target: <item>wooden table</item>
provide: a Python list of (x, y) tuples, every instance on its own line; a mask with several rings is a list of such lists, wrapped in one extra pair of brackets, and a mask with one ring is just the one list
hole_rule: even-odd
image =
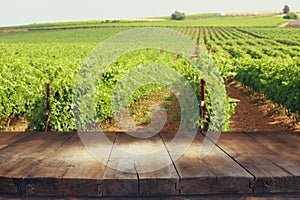
[[(263, 194), (300, 194), (300, 133), (223, 133), (212, 151), (204, 158), (199, 158), (199, 150), (206, 136), (199, 133), (188, 150), (178, 160), (174, 159), (177, 153), (176, 149), (168, 149), (168, 144), (172, 139), (171, 134), (161, 133), (149, 139), (137, 139), (122, 133), (109, 133), (109, 137), (113, 144), (106, 165), (98, 161), (86, 150), (77, 133), (0, 133), (0, 194), (35, 196), (131, 196), (159, 196), (172, 195), (176, 196), (185, 195), (242, 195), (253, 196)], [(163, 147), (165, 151), (160, 155), (171, 164), (162, 169), (152, 172), (145, 173), (139, 166), (132, 167), (132, 173), (122, 172), (106, 166), (125, 164), (117, 150), (130, 144), (154, 147)], [(148, 159), (149, 165), (155, 164), (155, 160)], [(177, 150), (185, 142), (183, 138)]]

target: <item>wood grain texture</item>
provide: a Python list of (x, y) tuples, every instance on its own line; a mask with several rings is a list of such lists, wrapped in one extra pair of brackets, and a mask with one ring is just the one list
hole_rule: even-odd
[(17, 141), (23, 138), (28, 136), (31, 133), (10, 133), (0, 132), (0, 149), (4, 148), (11, 144), (12, 144)]
[[(0, 176), (4, 176), (10, 179), (5, 184), (1, 181), (6, 179), (0, 179), (0, 193), (13, 193), (10, 191), (18, 191), (18, 193), (22, 193), (25, 191), (24, 184), (24, 180), (27, 176), (33, 169), (41, 164), (41, 162), (50, 155), (66, 141), (70, 136), (70, 134), (66, 134), (32, 133), (26, 137), (15, 142), (11, 144), (6, 148), (0, 149)], [(15, 187), (18, 189), (11, 189)]]
[[(200, 158), (199, 153), (200, 149), (203, 144), (204, 136), (197, 134), (195, 139), (188, 150), (178, 160), (174, 160), (174, 163), (178, 172), (180, 176), (180, 184), (178, 189), (180, 190), (181, 194), (206, 194), (229, 193), (250, 193), (252, 192), (249, 186), (250, 182), (254, 180), (254, 177), (247, 172), (230, 158), (226, 154), (216, 147), (206, 156), (204, 158)], [(162, 135), (167, 144), (173, 137), (172, 136), (165, 134)], [(176, 148), (170, 151), (171, 158), (175, 154), (176, 156)], [(181, 138), (181, 143), (185, 142), (184, 138)]]
[(31, 172), (25, 180), (25, 189), (28, 195), (49, 195), (53, 194), (60, 195), (89, 195), (96, 196), (101, 195), (98, 190), (98, 185), (104, 173), (105, 165), (96, 159), (89, 153), (81, 142), (78, 135), (75, 134), (59, 148), (48, 158)]
[[(177, 194), (176, 185), (179, 179), (176, 171), (173, 166), (172, 162), (159, 135), (144, 139), (130, 136), (126, 134), (118, 134), (112, 153), (110, 157), (107, 170), (106, 170), (103, 182), (109, 181), (111, 187), (108, 192), (107, 185), (102, 190), (111, 195), (117, 194), (120, 195), (128, 194), (135, 195), (158, 195), (156, 194), (164, 195)], [(123, 181), (128, 184), (124, 188)], [(111, 191), (113, 187), (113, 191)]]
[[(142, 146), (142, 151), (138, 153), (142, 153), (142, 158), (138, 159), (135, 166), (139, 179), (139, 189), (140, 195), (175, 195), (180, 193), (176, 188), (179, 182), (179, 177), (167, 150), (166, 150), (165, 146), (161, 137), (158, 134), (150, 138), (145, 139), (141, 139), (137, 141), (136, 145)], [(145, 153), (149, 151), (151, 153)]]
[(219, 147), (229, 155), (244, 168), (250, 172), (255, 177), (255, 181), (251, 184), (251, 188), (257, 193), (266, 192), (296, 192), (300, 191), (298, 175), (300, 171), (300, 168), (294, 163), (276, 153), (254, 139), (245, 134), (237, 133), (227, 133), (222, 135), (218, 142)]
[(254, 138), (258, 142), (265, 146), (274, 152), (275, 152), (286, 159), (295, 163), (299, 166), (300, 166), (300, 133), (248, 133), (249, 136)]
[[(99, 190), (103, 195), (108, 196), (125, 196), (123, 195), (138, 196), (138, 178), (137, 173), (134, 166), (128, 159), (124, 153), (130, 146), (131, 139), (129, 141), (128, 137), (124, 137), (122, 133), (117, 135), (111, 154), (107, 163), (107, 166), (100, 184), (99, 185)], [(126, 169), (126, 171), (121, 171), (121, 169)]]
[[(110, 133), (102, 136), (90, 134), (84, 138), (76, 133), (32, 133), (18, 134), (0, 133), (0, 142), (3, 146), (0, 150), (0, 194), (15, 194), (33, 197), (42, 196), (88, 196), (92, 197), (107, 196), (118, 198), (122, 196), (133, 197), (176, 195), (192, 195), (241, 194), (256, 195), (272, 193), (300, 193), (299, 143), (300, 139), (298, 134), (290, 133), (286, 134), (256, 133), (227, 133), (223, 133), (215, 146), (201, 134), (197, 134), (195, 139), (180, 158), (179, 156), (188, 142), (184, 134), (177, 138), (174, 147), (169, 144), (176, 136), (165, 132), (146, 139), (140, 139), (121, 133)], [(199, 151), (204, 140), (215, 147), (205, 157), (199, 158)]]

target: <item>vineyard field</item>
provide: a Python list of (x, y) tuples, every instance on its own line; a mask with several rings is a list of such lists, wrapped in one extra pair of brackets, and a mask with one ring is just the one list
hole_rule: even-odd
[[(72, 108), (72, 88), (77, 70), (88, 54), (102, 41), (113, 35), (134, 28), (129, 26), (162, 26), (174, 26), (171, 28), (184, 34), (209, 53), (224, 79), (233, 78), (256, 91), (261, 93), (274, 102), (280, 104), (293, 113), (298, 113), (300, 109), (300, 35), (299, 29), (292, 29), (257, 27), (249, 27), (259, 22), (252, 18), (245, 19), (227, 18), (227, 22), (219, 21), (214, 23), (212, 18), (206, 22), (187, 21), (182, 24), (178, 22), (131, 22), (120, 24), (116, 27), (87, 28), (81, 29), (78, 24), (67, 24), (66, 30), (44, 30), (5, 34), (0, 34), (0, 122), (0, 129), (5, 130), (13, 118), (24, 117), (29, 121), (28, 130), (45, 130), (45, 85), (50, 82), (51, 88), (51, 127), (53, 131), (71, 131), (75, 129)], [(141, 64), (145, 58), (137, 52), (119, 59), (117, 63), (122, 63), (121, 67), (116, 64), (115, 70), (128, 69), (132, 63), (126, 62), (134, 56), (138, 58), (134, 64)], [(180, 58), (176, 61), (172, 60), (172, 55), (167, 55), (168, 59), (159, 61), (172, 63), (173, 67), (180, 69), (189, 68), (189, 63)], [(284, 22), (280, 19), (273, 17), (264, 17), (265, 21), (260, 24), (266, 23), (274, 27)], [(97, 106), (98, 115), (102, 116), (101, 120), (111, 117), (111, 112), (106, 108)], [(200, 82), (201, 76), (192, 71), (182, 71), (188, 77), (196, 77), (195, 81)], [(150, 60), (160, 56), (160, 52), (147, 51), (143, 53), (153, 55)], [(53, 24), (47, 28), (60, 28), (61, 24)], [(100, 102), (106, 101), (109, 105), (109, 100), (103, 100), (100, 92), (98, 98)], [(116, 74), (111, 74), (107, 81), (111, 82)], [(75, 29), (68, 29), (70, 26), (79, 26)], [(227, 121), (231, 116), (226, 116)]]
[[(167, 27), (192, 27), (207, 26), (220, 27), (218, 26), (227, 27), (277, 27), (286, 23), (292, 22), (291, 20), (283, 19), (282, 16), (265, 16), (247, 17), (217, 16), (211, 15), (206, 18), (196, 19), (189, 19), (182, 21), (166, 20), (164, 16), (163, 19), (158, 19), (122, 20), (96, 20), (90, 21), (68, 22), (47, 23), (39, 24), (33, 24), (21, 26), (11, 27), (0, 27), (0, 29), (20, 29), (39, 30), (43, 30), (60, 29), (64, 30), (69, 29), (94, 28), (109, 27)], [(190, 17), (193, 18), (193, 16)]]
[(25, 117), (29, 122), (28, 130), (45, 130), (45, 102), (45, 86), (48, 82), (51, 86), (51, 98), (50, 98), (52, 110), (51, 118), (53, 130), (65, 131), (75, 129), (70, 120), (73, 116), (71, 110), (71, 88), (76, 71), (89, 53), (103, 40), (125, 29), (123, 28), (106, 28), (98, 30), (93, 29), (56, 31), (30, 32), (26, 33), (17, 33), (0, 35), (0, 68), (1, 72), (0, 79), (0, 101), (1, 125), (2, 129), (8, 126), (14, 118)]
[[(1, 104), (0, 108), (2, 129), (5, 129), (13, 120), (24, 116), (29, 122), (28, 130), (45, 130), (46, 112), (45, 85), (49, 83), (51, 87), (50, 98), (51, 111), (50, 122), (51, 131), (71, 131), (75, 130), (75, 126), (73, 109), (73, 90), (76, 74), (80, 66), (91, 51), (102, 41), (106, 38), (124, 30), (124, 28), (103, 28), (105, 29), (74, 30), (16, 33), (1, 36), (0, 41), (1, 68), (0, 87)], [(106, 97), (112, 96), (112, 83), (116, 82), (116, 77), (119, 77), (132, 67), (150, 62), (158, 61), (176, 69), (189, 80), (199, 96), (201, 75), (197, 72), (193, 71), (189, 62), (179, 56), (174, 61), (174, 55), (164, 52), (147, 50), (146, 52), (129, 54), (119, 58), (109, 71), (104, 73), (99, 86), (101, 89), (97, 95), (98, 104), (96, 106), (98, 116), (100, 121), (110, 118), (112, 114), (110, 107), (110, 99)], [(138, 93), (132, 98), (131, 102), (156, 89), (150, 86), (146, 88), (142, 88), (142, 93)]]
[(199, 27), (201, 28), (180, 30), (191, 37), (210, 53), (216, 64), (222, 72), (224, 77), (232, 77), (253, 89), (263, 94), (268, 98), (275, 102), (284, 106), (292, 112), (299, 112), (300, 108), (300, 59), (299, 55), (300, 49), (298, 42), (300, 39), (299, 29), (269, 29), (249, 28), (244, 30), (236, 28), (212, 27)]
[(130, 28), (124, 27), (118, 27), (114, 28), (106, 27), (101, 28), (95, 28), (77, 29), (55, 30), (33, 31), (5, 34), (0, 34), (0, 43), (12, 43), (35, 44), (44, 43), (59, 44), (62, 46), (66, 43), (80, 44), (84, 43), (85, 44), (93, 44), (95, 46), (104, 40), (115, 34), (128, 30)]

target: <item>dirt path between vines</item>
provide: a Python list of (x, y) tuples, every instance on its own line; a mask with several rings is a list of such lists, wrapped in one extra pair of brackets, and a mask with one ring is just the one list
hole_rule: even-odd
[(295, 20), (297, 21), (294, 21), (285, 25), (284, 27), (289, 28), (300, 28), (300, 20)]
[(274, 107), (271, 103), (267, 101), (263, 101), (256, 95), (252, 93), (249, 89), (245, 89), (240, 83), (234, 81), (226, 84), (226, 89), (229, 96), (236, 99), (241, 100), (237, 105), (235, 114), (232, 117), (230, 121), (230, 125), (231, 132), (288, 132), (300, 132), (300, 124), (294, 124), (291, 118), (286, 115), (283, 111), (278, 108)]
[[(279, 107), (274, 106), (270, 101), (263, 100), (262, 95), (255, 94), (249, 89), (242, 86), (242, 84), (235, 81), (226, 84), (226, 89), (229, 96), (236, 99), (240, 100), (235, 110), (235, 114), (231, 118), (229, 126), (230, 126), (230, 132), (300, 132), (300, 125), (294, 125), (292, 119), (285, 114), (285, 110)], [(169, 99), (167, 100), (160, 99), (163, 94), (167, 93), (166, 98), (169, 94), (165, 91), (158, 91), (160, 92), (155, 92), (143, 98), (131, 106), (131, 112), (134, 120), (137, 118), (142, 118), (146, 111), (146, 107), (150, 107), (153, 105), (159, 105), (164, 107), (168, 114), (166, 119), (162, 120), (162, 114), (158, 113), (153, 119), (152, 117), (151, 125), (136, 123), (139, 127), (134, 131), (139, 132), (161, 130), (162, 132), (173, 133), (177, 133), (180, 123), (180, 117), (181, 115), (179, 103), (174, 95)], [(108, 130), (113, 131), (128, 131), (125, 129), (118, 129), (114, 124), (109, 124)], [(138, 107), (142, 107), (144, 111), (139, 111)]]

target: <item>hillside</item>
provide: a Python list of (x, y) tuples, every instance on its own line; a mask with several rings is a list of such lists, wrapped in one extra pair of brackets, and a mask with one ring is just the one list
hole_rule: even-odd
[(166, 20), (168, 19), (160, 20), (150, 20), (146, 19), (136, 20), (100, 20), (86, 21), (68, 22), (46, 23), (36, 24), (32, 24), (21, 26), (4, 27), (0, 27), (0, 30), (11, 29), (27, 29), (31, 30), (50, 29), (67, 29), (86, 28), (109, 27), (149, 27), (174, 27), (186, 26), (190, 27), (199, 26), (216, 26), (235, 27), (233, 26), (242, 27), (246, 27), (250, 26), (259, 27), (276, 27), (281, 25), (293, 21), (291, 20), (287, 20), (277, 16), (230, 16), (209, 15), (205, 17), (201, 15), (200, 20), (198, 15), (190, 15), (186, 20), (180, 21)]

